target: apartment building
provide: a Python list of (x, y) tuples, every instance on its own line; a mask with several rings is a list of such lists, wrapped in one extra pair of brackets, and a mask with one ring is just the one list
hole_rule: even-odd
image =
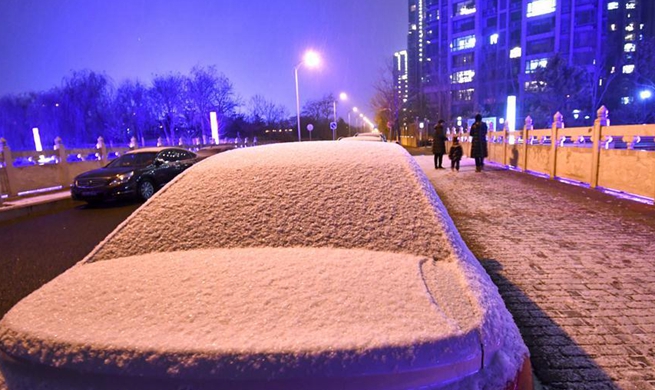
[[(409, 0), (408, 77), (410, 96), (414, 90), (428, 100), (434, 116), (451, 120), (459, 116), (469, 116), (477, 112), (496, 119), (501, 126), (506, 118), (514, 128), (517, 120), (511, 116), (522, 118), (529, 108), (521, 106), (525, 96), (538, 88), (532, 80), (532, 73), (545, 66), (556, 53), (569, 64), (579, 66), (591, 72), (601, 66), (615, 65), (609, 70), (619, 76), (634, 71), (634, 57), (643, 38), (655, 36), (655, 0)], [(628, 104), (635, 96), (634, 91), (624, 90), (620, 104)], [(600, 86), (604, 83), (602, 72), (598, 72)]]

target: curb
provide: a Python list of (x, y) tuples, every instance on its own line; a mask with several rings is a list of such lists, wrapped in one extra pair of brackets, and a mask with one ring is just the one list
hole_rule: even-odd
[(26, 217), (37, 214), (45, 213), (60, 210), (65, 208), (69, 208), (75, 205), (83, 204), (83, 202), (73, 200), (69, 194), (60, 198), (38, 200), (32, 203), (10, 205), (5, 201), (3, 206), (0, 209), (0, 222), (4, 222), (19, 218)]

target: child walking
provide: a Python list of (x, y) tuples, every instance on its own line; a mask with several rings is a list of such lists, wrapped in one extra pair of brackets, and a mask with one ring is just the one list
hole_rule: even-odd
[(462, 147), (459, 143), (457, 137), (453, 137), (453, 144), (449, 151), (449, 158), (451, 162), (451, 171), (459, 171), (460, 165), (460, 161), (462, 157), (463, 153)]

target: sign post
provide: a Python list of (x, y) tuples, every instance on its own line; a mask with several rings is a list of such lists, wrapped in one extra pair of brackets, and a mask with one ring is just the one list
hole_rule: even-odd
[(307, 125), (307, 129), (309, 133), (310, 138), (310, 142), (312, 139), (312, 135), (311, 135), (314, 128), (313, 123), (312, 125), (311, 123)]

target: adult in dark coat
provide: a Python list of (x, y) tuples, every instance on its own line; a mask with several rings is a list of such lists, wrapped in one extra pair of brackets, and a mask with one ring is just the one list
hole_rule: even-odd
[(447, 138), (445, 133), (444, 120), (439, 120), (437, 125), (434, 128), (435, 130), (432, 148), (434, 155), (434, 159), (435, 169), (444, 169), (442, 165), (443, 161), (443, 156), (446, 152), (445, 142)]
[(471, 155), (475, 160), (476, 172), (481, 172), (484, 167), (484, 158), (488, 156), (487, 144), (486, 137), (488, 129), (486, 124), (482, 122), (482, 118), (480, 114), (477, 114), (475, 118), (475, 122), (472, 126), (470, 131), (471, 143)]

